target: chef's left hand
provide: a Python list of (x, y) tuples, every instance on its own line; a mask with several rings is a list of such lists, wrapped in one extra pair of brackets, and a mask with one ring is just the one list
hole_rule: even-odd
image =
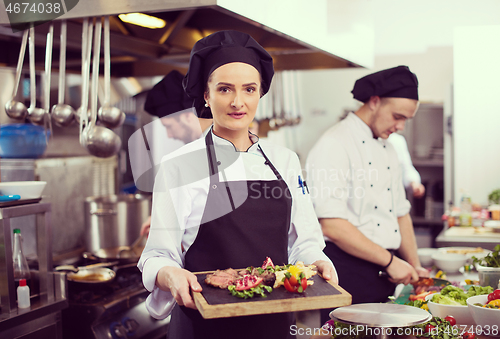
[(336, 284), (338, 284), (338, 280), (336, 272), (333, 266), (328, 262), (324, 260), (318, 260), (313, 263), (318, 269), (318, 273), (319, 271), (325, 280), (330, 280)]
[(430, 272), (426, 269), (420, 266), (415, 266), (417, 267), (414, 267), (416, 271), (419, 276), (420, 277), (425, 278), (429, 278), (430, 276)]

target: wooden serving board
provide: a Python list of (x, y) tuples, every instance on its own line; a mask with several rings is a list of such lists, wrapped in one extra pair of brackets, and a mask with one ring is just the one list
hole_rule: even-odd
[(231, 295), (227, 289), (221, 289), (206, 284), (204, 280), (207, 274), (212, 272), (202, 272), (200, 273), (195, 273), (202, 288), (202, 292), (193, 292), (193, 298), (196, 305), (203, 318), (207, 319), (231, 317), (264, 314), (290, 312), (313, 310), (325, 308), (333, 308), (343, 306), (350, 305), (352, 301), (351, 295), (339, 286), (329, 281), (325, 280), (317, 274), (311, 278), (315, 282), (302, 293), (290, 293), (282, 286), (273, 290), (270, 294), (266, 292), (267, 297), (256, 296), (252, 298), (246, 299), (239, 298)]

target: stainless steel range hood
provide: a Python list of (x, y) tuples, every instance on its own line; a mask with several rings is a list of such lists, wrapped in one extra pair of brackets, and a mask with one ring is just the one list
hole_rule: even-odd
[[(81, 25), (82, 18), (111, 15), (111, 35), (112, 72), (114, 77), (137, 77), (163, 75), (174, 69), (186, 71), (190, 50), (195, 42), (202, 37), (219, 30), (234, 29), (249, 33), (272, 54), (276, 70), (293, 70), (361, 67), (372, 67), (373, 51), (369, 49), (373, 39), (370, 35), (370, 27), (365, 25), (365, 30), (361, 32), (353, 22), (343, 26), (341, 31), (332, 26), (332, 22), (346, 21), (345, 17), (347, 11), (345, 1), (327, 0), (315, 0), (314, 5), (306, 4), (301, 0), (275, 1), (254, 0), (250, 3), (232, 0), (80, 0), (76, 6), (58, 19), (68, 19), (68, 71), (78, 73), (80, 69)], [(166, 28), (154, 30), (124, 23), (117, 17), (119, 13), (141, 12), (151, 14), (167, 21)], [(8, 21), (5, 11), (0, 11), (0, 42), (0, 46), (14, 48), (20, 39), (20, 33), (13, 33), (7, 25)], [(43, 49), (48, 23), (36, 28), (39, 53), (37, 59), (40, 69), (43, 64)], [(0, 65), (15, 66), (16, 57), (0, 59)], [(54, 44), (58, 49), (57, 38)], [(56, 34), (59, 26), (56, 22)], [(351, 15), (354, 21), (357, 17)]]

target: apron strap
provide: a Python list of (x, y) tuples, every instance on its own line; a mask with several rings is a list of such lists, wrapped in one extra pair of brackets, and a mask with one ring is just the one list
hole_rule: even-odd
[(259, 144), (258, 148), (264, 157), (266, 161), (265, 162), (266, 165), (270, 166), (270, 167), (277, 178), (278, 180), (283, 181), (283, 179), (280, 174), (272, 163), (268, 158), (262, 149), (260, 145)]
[[(210, 131), (209, 131), (206, 136), (205, 140), (207, 152), (208, 162), (210, 175), (211, 179), (217, 172), (218, 174), (218, 170), (216, 170), (217, 160), (214, 147), (212, 136)], [(218, 175), (217, 177), (217, 183), (218, 181)]]

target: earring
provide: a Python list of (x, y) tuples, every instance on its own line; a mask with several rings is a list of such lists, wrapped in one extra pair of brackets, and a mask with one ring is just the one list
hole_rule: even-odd
[(209, 107), (209, 104), (207, 103), (205, 103), (205, 107)]

